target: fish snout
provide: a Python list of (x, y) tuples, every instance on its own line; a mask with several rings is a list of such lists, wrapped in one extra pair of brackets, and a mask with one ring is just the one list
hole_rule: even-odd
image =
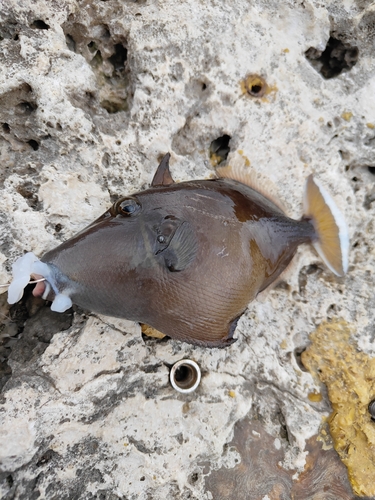
[(34, 262), (32, 273), (34, 277), (45, 278), (45, 280), (37, 283), (33, 291), (33, 296), (42, 298), (45, 300), (52, 301), (51, 310), (58, 312), (63, 312), (72, 306), (70, 295), (73, 291), (71, 282), (67, 276), (61, 272), (57, 266), (51, 263), (47, 263), (40, 261)]

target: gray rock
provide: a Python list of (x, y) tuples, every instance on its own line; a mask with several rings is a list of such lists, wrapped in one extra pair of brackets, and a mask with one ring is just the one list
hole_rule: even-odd
[[(273, 2), (236, 0), (221, 2), (140, 0), (82, 1), (8, 0), (0, 12), (0, 193), (0, 283), (10, 282), (12, 262), (27, 250), (39, 255), (73, 235), (101, 214), (117, 197), (148, 186), (161, 155), (170, 151), (172, 174), (177, 181), (213, 177), (212, 153), (234, 165), (251, 166), (268, 190), (273, 184), (290, 217), (300, 217), (304, 179), (313, 172), (333, 195), (350, 226), (351, 242), (349, 274), (341, 280), (333, 277), (309, 247), (300, 248), (287, 275), (261, 300), (252, 303), (237, 325), (237, 343), (225, 350), (197, 348), (169, 340), (143, 338), (139, 326), (127, 321), (101, 317), (79, 310), (58, 316), (40, 304), (20, 303), (11, 317), (4, 294), (0, 297), (1, 326), (0, 373), (3, 377), (0, 436), (0, 497), (8, 499), (208, 499), (231, 483), (240, 463), (249, 468), (249, 458), (238, 443), (241, 422), (261, 433), (251, 422), (258, 419), (273, 457), (278, 457), (283, 469), (265, 496), (286, 473), (285, 492), (293, 486), (289, 471), (302, 472), (306, 462), (305, 441), (318, 433), (322, 418), (330, 413), (328, 397), (299, 362), (310, 333), (323, 321), (340, 317), (352, 325), (358, 348), (374, 356), (374, 192), (375, 114), (374, 9), (370, 2)], [(192, 358), (202, 366), (202, 382), (195, 394), (185, 395), (175, 393), (168, 383), (169, 367), (180, 358)], [(248, 94), (243, 84), (249, 75), (259, 75), (269, 91), (262, 96), (256, 83)], [(323, 391), (322, 403), (310, 402), (308, 393)], [(239, 498), (238, 491), (229, 489), (226, 498)]]

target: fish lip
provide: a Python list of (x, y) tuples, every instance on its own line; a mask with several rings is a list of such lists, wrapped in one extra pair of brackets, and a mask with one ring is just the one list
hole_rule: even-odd
[(50, 310), (61, 313), (72, 307), (72, 302), (71, 295), (76, 288), (76, 284), (57, 267), (56, 265), (49, 262), (40, 261), (35, 267), (34, 271), (38, 274), (38, 270), (42, 273), (41, 277), (45, 277), (45, 280), (37, 284), (33, 291), (33, 295), (52, 302)]
[[(44, 300), (52, 301), (56, 298), (56, 294), (48, 280), (45, 277), (44, 280), (36, 284), (34, 288), (32, 293), (34, 297), (42, 298)], [(34, 274), (32, 275), (34, 279), (42, 279), (43, 277), (42, 275)]]
[[(33, 272), (33, 276), (38, 279), (45, 278), (45, 280), (39, 283), (37, 283), (33, 291), (33, 295), (52, 302), (60, 293), (67, 294), (72, 291), (72, 282), (56, 265), (50, 262), (40, 261), (41, 266), (40, 269), (36, 268), (37, 272)], [(48, 270), (45, 272), (45, 266), (48, 266)]]

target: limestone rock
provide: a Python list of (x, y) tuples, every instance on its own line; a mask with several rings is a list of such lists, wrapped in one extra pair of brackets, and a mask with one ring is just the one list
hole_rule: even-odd
[[(375, 10), (371, 2), (266, 1), (130, 0), (9, 0), (2, 5), (0, 15), (0, 222), (0, 283), (9, 282), (12, 262), (27, 250), (39, 255), (66, 239), (99, 216), (119, 196), (147, 187), (162, 154), (170, 151), (172, 175), (177, 181), (213, 177), (215, 162), (246, 165), (275, 187), (290, 217), (300, 217), (305, 176), (313, 172), (331, 192), (349, 224), (351, 239), (349, 275), (342, 279), (335, 279), (309, 247), (301, 247), (283, 281), (260, 301), (252, 302), (237, 326), (238, 342), (224, 350), (198, 348), (165, 339), (142, 338), (140, 327), (129, 322), (100, 317), (80, 310), (57, 319), (43, 303), (32, 301), (29, 290), (22, 301), (9, 310), (5, 294), (0, 295), (2, 400), (0, 435), (1, 498), (210, 499), (221, 491), (228, 491), (226, 498), (241, 498), (230, 486), (240, 466), (245, 471), (250, 459), (238, 442), (242, 426), (264, 436), (264, 444), (284, 469), (259, 489), (264, 498), (286, 498), (306, 463), (306, 441), (318, 434), (322, 420), (331, 411), (327, 394), (301, 365), (300, 354), (308, 344), (309, 335), (321, 322), (341, 318), (350, 324), (359, 349), (374, 357), (375, 302), (373, 292), (375, 226), (374, 221), (375, 86), (374, 73)], [(168, 382), (169, 367), (180, 358), (192, 358), (201, 365), (203, 376), (198, 391), (189, 395), (176, 394)], [(322, 401), (311, 401), (309, 394), (322, 393)], [(279, 477), (287, 477), (281, 490)]]

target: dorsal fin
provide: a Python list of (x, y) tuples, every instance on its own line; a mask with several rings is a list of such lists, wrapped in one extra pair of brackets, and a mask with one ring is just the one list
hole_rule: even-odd
[(162, 186), (168, 186), (174, 183), (174, 181), (172, 177), (169, 169), (169, 165), (170, 153), (167, 153), (163, 158), (160, 163), (152, 180), (151, 187)]
[(254, 171), (244, 167), (238, 164), (232, 165), (227, 165), (223, 167), (217, 167), (216, 170), (217, 173), (220, 178), (226, 178), (238, 181), (260, 192), (261, 191), (261, 187)]
[(235, 180), (250, 187), (260, 193), (266, 198), (271, 201), (284, 212), (286, 212), (285, 208), (279, 198), (278, 194), (278, 190), (274, 184), (265, 176), (260, 173), (246, 167), (237, 161), (234, 164), (216, 168), (216, 172), (219, 178), (225, 178)]

